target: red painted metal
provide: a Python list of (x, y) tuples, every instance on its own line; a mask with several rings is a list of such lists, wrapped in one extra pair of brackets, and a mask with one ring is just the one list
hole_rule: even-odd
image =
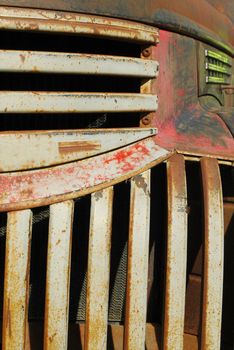
[(197, 54), (196, 41), (171, 32), (160, 30), (160, 44), (153, 51), (152, 56), (159, 61), (160, 73), (154, 84), (154, 92), (158, 94), (159, 100), (159, 106), (151, 125), (158, 128), (157, 143), (163, 147), (174, 149), (184, 154), (199, 155), (208, 155), (224, 159), (234, 159), (234, 139), (228, 127), (223, 119), (216, 113), (205, 110), (200, 104), (198, 96), (198, 71), (196, 55)]
[(2, 190), (0, 194), (0, 211), (4, 211), (20, 209), (27, 207), (31, 208), (37, 206), (45, 205), (84, 195), (127, 179), (146, 170), (168, 158), (172, 153), (156, 145), (154, 138), (149, 138), (124, 148), (95, 157), (55, 167), (29, 171), (0, 174), (0, 181)]

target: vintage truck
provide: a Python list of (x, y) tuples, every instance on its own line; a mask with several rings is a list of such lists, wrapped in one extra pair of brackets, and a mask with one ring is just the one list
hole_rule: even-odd
[(1, 345), (4, 350), (36, 349), (151, 350), (208, 350), (233, 349), (234, 332), (234, 188), (233, 183), (234, 133), (234, 0), (98, 0), (0, 0), (0, 297), (2, 328)]

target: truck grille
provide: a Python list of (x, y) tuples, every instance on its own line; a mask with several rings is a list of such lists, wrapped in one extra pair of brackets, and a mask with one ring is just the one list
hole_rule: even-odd
[[(79, 332), (80, 341), (83, 342), (83, 321), (86, 325), (85, 342), (91, 344), (102, 344), (97, 348), (105, 348), (104, 344), (108, 343), (108, 349), (112, 349), (112, 340), (116, 345), (120, 340), (116, 334), (125, 330), (125, 348), (139, 348), (145, 342), (149, 345), (153, 330), (160, 334), (165, 347), (171, 348), (171, 344), (179, 344), (182, 349), (184, 328), (185, 325), (185, 350), (192, 344), (198, 349), (197, 336), (201, 336), (205, 347), (219, 349), (222, 310), (223, 268), (225, 281), (223, 323), (224, 330), (230, 316), (229, 290), (232, 271), (230, 254), (225, 254), (225, 265), (223, 259), (223, 253), (229, 251), (230, 236), (226, 236), (224, 242), (222, 209), (224, 204), (226, 235), (232, 230), (230, 213), (233, 213), (231, 167), (219, 167), (216, 160), (202, 158), (201, 163), (201, 174), (199, 165), (192, 162), (184, 163), (183, 156), (175, 155), (166, 162), (156, 166), (132, 178), (127, 182), (121, 182), (113, 187), (107, 187), (88, 196), (66, 201), (37, 209), (9, 212), (7, 218), (5, 214), (1, 214), (1, 255), (5, 261), (5, 292), (13, 304), (11, 317), (21, 323), (11, 323), (22, 336), (16, 339), (22, 341), (25, 328), (25, 310), (29, 309), (29, 320), (40, 329), (44, 323), (45, 331), (44, 336), (46, 340), (60, 328), (59, 337), (55, 337), (55, 342), (67, 341), (66, 323), (68, 315), (65, 311), (69, 304), (69, 348), (72, 348), (72, 324), (78, 321), (80, 325)], [(16, 277), (21, 290), (25, 293), (20, 298), (11, 287), (16, 284)], [(224, 342), (231, 342), (232, 333), (222, 332)], [(107, 321), (111, 327), (111, 332), (107, 337), (106, 328)], [(223, 199), (219, 171), (221, 171), (223, 185)], [(6, 319), (7, 308), (11, 306), (5, 304), (3, 311)], [(42, 345), (42, 334), (37, 340), (32, 340)], [(100, 325), (98, 335), (96, 338), (96, 324)], [(146, 338), (143, 332), (147, 321)], [(198, 179), (202, 175), (202, 185)], [(136, 337), (135, 328), (140, 336)], [(29, 292), (29, 304), (26, 296)], [(149, 324), (154, 324), (153, 328), (149, 328)], [(2, 336), (8, 338), (7, 332)], [(211, 193), (218, 198), (210, 197)], [(0, 288), (3, 294), (3, 283)], [(160, 337), (157, 341), (160, 348)]]
[[(203, 349), (220, 349), (224, 254), (222, 182), (218, 160), (203, 157), (194, 174), (194, 164), (186, 163), (184, 156), (159, 148), (153, 139), (157, 129), (136, 127), (146, 125), (157, 106), (157, 99), (151, 90), (151, 83), (158, 73), (158, 63), (150, 57), (150, 46), (157, 43), (157, 29), (130, 22), (58, 12), (1, 8), (0, 25), (3, 35), (0, 53), (0, 96), (1, 130), (6, 132), (0, 134), (1, 169), (0, 176), (1, 189), (0, 196), (1, 305), (3, 317), (2, 345), (4, 349), (39, 348), (70, 349), (76, 348), (103, 349), (123, 348), (128, 349), (183, 349), (198, 349), (198, 336)], [(191, 285), (198, 295), (199, 302), (194, 307)], [(199, 243), (193, 230), (197, 224), (199, 229)], [(194, 261), (203, 251), (203, 257), (195, 267)], [(50, 159), (40, 156), (46, 152), (53, 155)], [(230, 264), (227, 260), (225, 274), (227, 279)], [(104, 126), (107, 129), (87, 130)], [(231, 336), (223, 334), (225, 342)], [(224, 311), (223, 320), (229, 311)], [(86, 147), (86, 153), (79, 154)], [(198, 287), (193, 287), (194, 280)]]
[[(70, 16), (66, 13), (59, 15), (52, 11), (19, 10), (1, 7), (0, 24), (3, 39), (0, 48), (0, 98), (1, 130), (29, 130), (85, 128), (101, 124), (107, 127), (121, 127), (138, 126), (142, 116), (157, 109), (157, 97), (150, 93), (150, 80), (155, 78), (158, 73), (158, 64), (148, 56), (144, 57), (142, 53), (146, 48), (156, 44), (158, 39), (157, 29), (129, 22), (78, 15)], [(24, 123), (20, 122), (24, 114)]]

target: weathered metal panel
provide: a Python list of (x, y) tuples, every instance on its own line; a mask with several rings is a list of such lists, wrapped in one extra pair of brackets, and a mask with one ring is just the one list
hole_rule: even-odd
[(31, 171), (5, 173), (0, 175), (1, 192), (0, 193), (0, 211), (14, 210), (17, 208), (31, 208), (37, 206), (50, 204), (68, 199), (75, 198), (101, 189), (125, 180), (148, 169), (157, 164), (170, 157), (173, 153), (161, 148), (156, 145), (154, 138), (151, 137), (115, 151), (103, 154), (99, 156), (59, 166)]
[(5, 265), (4, 288), (3, 324), (2, 349), (7, 350), (13, 349), (25, 350), (26, 330), (28, 319), (28, 305), (29, 283), (30, 261), (31, 235), (31, 227), (32, 215), (30, 210), (8, 213), (7, 228)]
[(184, 320), (185, 310), (186, 269), (187, 259), (187, 192), (185, 168), (185, 163), (183, 155), (175, 155), (168, 160), (167, 165), (167, 180), (168, 202), (168, 219), (166, 273), (165, 300), (164, 315), (164, 327), (163, 348), (166, 350), (179, 350), (183, 349)]
[(131, 350), (143, 350), (145, 347), (145, 332), (146, 322), (147, 300), (148, 261), (149, 247), (150, 204), (150, 178), (151, 172), (149, 170), (144, 173), (138, 175), (131, 179), (130, 217), (129, 226), (128, 255), (127, 287), (126, 298), (125, 324), (124, 329), (124, 348)]
[(140, 23), (136, 23), (119, 19), (107, 18), (98, 16), (94, 16), (72, 13), (36, 10), (19, 8), (15, 9), (10, 7), (0, 7), (0, 29), (20, 30), (31, 31), (60, 32), (67, 33), (88, 35), (119, 39), (143, 43), (153, 44), (158, 41), (158, 33), (157, 29)]
[(69, 294), (70, 278), (71, 251), (72, 233), (73, 211), (73, 202), (71, 201), (50, 205), (49, 231), (47, 261), (46, 291), (45, 306), (44, 341), (44, 349), (53, 350), (61, 349), (67, 350), (68, 332)]
[(27, 92), (5, 91), (0, 93), (0, 113), (74, 113), (119, 112), (146, 112), (155, 111), (157, 108), (157, 96), (148, 94), (126, 93), (118, 94), (120, 93), (89, 93), (67, 92)]
[[(34, 0), (1, 0), (0, 4), (4, 5), (13, 6), (31, 7), (90, 13), (134, 20), (155, 25), (156, 26), (204, 40), (233, 53), (234, 38), (233, 33), (233, 3), (228, 0), (224, 0), (216, 6), (213, 4), (215, 0), (203, 0), (199, 1), (193, 0), (176, 1), (164, 0), (140, 0), (136, 1), (132, 0), (123, 1), (119, 0), (114, 1), (108, 0), (91, 0), (80, 1), (74, 0), (59, 0), (57, 1), (37, 0), (36, 4)], [(71, 20), (75, 17), (74, 13), (63, 13), (59, 13), (60, 18), (67, 18)], [(47, 14), (49, 11), (41, 11), (42, 15), (52, 18)]]
[(202, 326), (201, 335), (201, 350), (216, 350), (220, 349), (222, 310), (223, 277), (224, 261), (224, 234), (223, 211), (223, 205), (222, 188), (219, 168), (217, 160), (209, 158), (201, 158), (201, 164), (204, 200), (204, 255), (203, 288)]
[(92, 129), (57, 131), (40, 131), (14, 132), (0, 133), (0, 172), (15, 171), (45, 167), (85, 158), (113, 150), (143, 139), (156, 134), (156, 129), (152, 128), (129, 128), (125, 129)]
[(85, 345), (86, 350), (106, 349), (107, 343), (108, 306), (109, 298), (110, 261), (111, 241), (112, 210), (113, 192), (113, 187), (108, 188), (92, 194), (91, 203), (90, 228), (89, 237), (88, 264), (87, 284), (86, 303)]
[(5, 72), (30, 72), (39, 73), (80, 74), (99, 74), (103, 75), (124, 76), (144, 78), (154, 78), (158, 73), (158, 66), (157, 61), (151, 60), (146, 60), (138, 58), (104, 55), (80, 54), (72, 53), (50, 52), (22, 51), (4, 50), (0, 50), (0, 71)]
[(200, 156), (208, 155), (220, 159), (227, 159), (234, 160), (234, 140), (230, 127), (234, 115), (231, 108), (226, 108), (226, 117), (221, 118), (225, 113), (217, 113), (211, 108), (202, 106), (198, 96), (198, 71), (200, 75), (197, 59), (197, 45), (196, 41), (186, 37), (177, 34), (164, 31), (160, 31), (160, 44), (156, 47), (152, 47), (152, 57), (158, 60), (160, 68), (160, 73), (157, 79), (152, 82), (153, 86), (151, 93), (156, 92), (160, 102), (152, 120), (151, 126), (157, 127), (158, 131), (158, 135), (157, 140), (159, 145), (166, 148), (175, 149), (180, 153)]

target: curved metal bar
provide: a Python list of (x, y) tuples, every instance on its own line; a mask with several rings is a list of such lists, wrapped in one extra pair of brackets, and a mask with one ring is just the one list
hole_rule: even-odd
[(129, 21), (119, 19), (100, 17), (102, 16), (72, 13), (43, 10), (6, 7), (0, 6), (0, 15), (1, 19), (0, 24), (0, 29), (20, 30), (31, 31), (57, 32), (79, 34), (89, 36), (97, 36), (106, 38), (115, 38), (142, 43), (155, 44), (158, 40), (158, 31), (155, 27)]
[[(80, 1), (74, 0), (60, 0), (55, 1), (37, 0), (37, 2), (30, 0), (20, 0), (20, 8), (12, 9), (10, 6), (19, 6), (19, 0), (1, 0), (0, 4), (9, 6), (0, 8), (1, 10), (4, 22), (1, 19), (0, 26), (7, 25), (15, 28), (16, 24), (20, 30), (38, 30), (37, 21), (35, 25), (35, 19), (42, 18), (41, 22), (47, 21), (51, 32), (53, 29), (53, 22), (56, 12), (49, 10), (34, 10), (29, 8), (35, 8), (59, 10), (57, 17), (59, 17), (59, 22), (73, 22), (70, 31), (76, 32), (78, 25), (77, 21), (81, 15), (74, 12), (88, 13), (87, 17), (94, 18), (94, 24), (92, 33), (96, 35), (108, 35), (108, 31), (99, 29), (93, 15), (102, 15), (110, 17), (123, 18), (150, 24), (171, 31), (190, 36), (209, 43), (220, 48), (233, 55), (233, 40), (232, 23), (229, 17), (233, 10), (233, 5), (222, 4), (225, 11), (221, 13), (206, 0), (198, 1), (192, 0), (178, 3), (174, 1), (164, 0), (138, 0), (137, 3), (131, 0), (128, 0), (123, 3), (119, 0), (114, 1), (108, 0), (103, 1), (91, 0)], [(116, 37), (129, 38), (129, 33), (122, 20), (123, 26), (122, 34), (117, 32)], [(136, 40), (142, 36), (145, 36), (144, 30), (139, 30), (132, 39)], [(33, 19), (28, 23), (25, 21), (30, 13)], [(11, 23), (9, 19), (7, 24), (5, 17), (8, 16), (13, 17)], [(129, 27), (131, 27), (132, 22), (126, 21)], [(109, 23), (114, 20), (108, 18)], [(91, 33), (87, 28), (86, 33)], [(205, 15), (209, 13), (210, 16)], [(150, 38), (146, 37), (145, 40)], [(68, 11), (74, 11), (69, 13)], [(217, 29), (217, 23), (219, 24)], [(26, 9), (21, 8), (26, 7)]]
[(150, 138), (137, 142), (129, 146), (95, 157), (63, 165), (38, 170), (0, 174), (0, 211), (7, 211), (26, 208), (32, 208), (79, 197), (107, 187), (127, 179), (142, 172), (163, 161), (173, 154), (173, 153), (156, 145), (154, 138)]
[(0, 172), (20, 171), (38, 168), (43, 168), (55, 165), (62, 164), (94, 156), (120, 148), (154, 135), (158, 132), (153, 128), (137, 128), (113, 129), (94, 129), (72, 130), (39, 131), (9, 132), (0, 133)]

